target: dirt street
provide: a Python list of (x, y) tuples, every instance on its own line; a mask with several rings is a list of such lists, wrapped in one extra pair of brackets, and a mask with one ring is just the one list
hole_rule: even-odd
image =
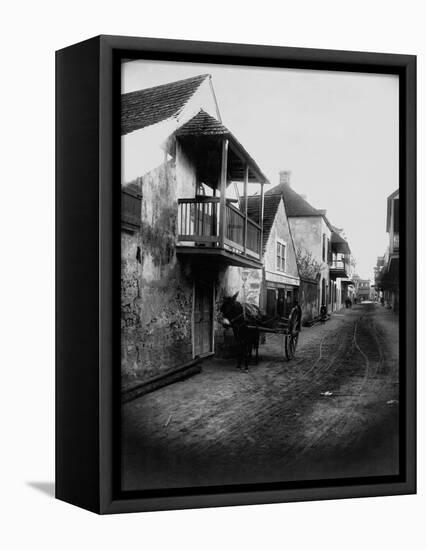
[(398, 317), (378, 304), (367, 303), (342, 310), (324, 324), (302, 330), (295, 359), (285, 362), (282, 337), (268, 334), (266, 344), (260, 347), (260, 365), (250, 365), (248, 374), (237, 370), (235, 361), (214, 359), (204, 362), (202, 373), (188, 380), (171, 385), (123, 405), (123, 436), (122, 475), (123, 489), (128, 490), (276, 481), (309, 480), (355, 476), (388, 475), (398, 473), (398, 401), (399, 389), (398, 366)]

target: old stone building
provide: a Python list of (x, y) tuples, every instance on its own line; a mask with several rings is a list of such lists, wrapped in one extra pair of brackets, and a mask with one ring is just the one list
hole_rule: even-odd
[[(209, 74), (122, 95), (122, 304), (122, 338), (121, 342), (123, 386), (167, 374), (215, 351), (215, 341), (223, 333), (216, 320), (217, 307), (223, 296), (243, 289), (246, 270), (262, 271), (261, 227), (262, 211), (256, 221), (246, 211), (248, 184), (258, 184), (261, 196), (266, 178), (256, 163), (236, 138), (222, 123)], [(244, 188), (244, 199), (236, 200), (227, 191), (231, 183), (239, 182)]]

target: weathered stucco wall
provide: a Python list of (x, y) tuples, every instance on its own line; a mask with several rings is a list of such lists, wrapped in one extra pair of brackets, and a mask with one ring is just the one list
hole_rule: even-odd
[(311, 280), (303, 279), (302, 277), (300, 287), (300, 293), (299, 298), (302, 310), (302, 323), (310, 321), (319, 314), (318, 299), (319, 294), (318, 290), (318, 286), (316, 282)]
[[(123, 384), (128, 384), (135, 380), (148, 378), (180, 365), (192, 359), (192, 317), (193, 283), (189, 267), (177, 261), (176, 252), (177, 196), (179, 186), (176, 181), (176, 170), (174, 162), (168, 161), (139, 179), (142, 194), (141, 209), (141, 231), (132, 234), (122, 231), (122, 364)], [(187, 188), (188, 193), (195, 176), (189, 165), (181, 165), (179, 169), (186, 174), (182, 185)]]
[(216, 104), (211, 87), (210, 79), (206, 79), (185, 106), (178, 117), (173, 117), (147, 127), (137, 130), (125, 135), (121, 139), (122, 163), (122, 182), (126, 184), (160, 166), (164, 161), (164, 145), (170, 135), (178, 128), (194, 116), (202, 109), (217, 118)]
[(335, 282), (336, 288), (336, 300), (334, 306), (334, 311), (337, 311), (341, 309), (342, 305), (342, 290), (341, 279), (337, 278)]
[(315, 260), (322, 263), (322, 239), (323, 229), (322, 218), (318, 217), (290, 217), (289, 222), (294, 241), (295, 247), (299, 249), (309, 251)]
[[(321, 277), (319, 283), (319, 304), (329, 296), (322, 296), (322, 280), (324, 280), (326, 289), (329, 287), (329, 268), (326, 261), (323, 260), (322, 253), (322, 236), (324, 233), (329, 240), (331, 236), (331, 232), (327, 225), (322, 217), (313, 217), (290, 217), (289, 222), (296, 249), (309, 252), (312, 254), (313, 259), (322, 264), (322, 268), (320, 272)], [(327, 250), (326, 257), (327, 259)]]

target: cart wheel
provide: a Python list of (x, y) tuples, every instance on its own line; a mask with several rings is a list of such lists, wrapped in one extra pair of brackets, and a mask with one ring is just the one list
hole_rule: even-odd
[(290, 334), (286, 335), (285, 340), (285, 352), (287, 361), (289, 361), (294, 358), (295, 353), (296, 351), (298, 340), (298, 333), (294, 333), (296, 334)]
[(300, 329), (301, 323), (301, 310), (299, 306), (294, 306), (290, 313), (288, 325), (288, 332), (285, 338), (285, 352), (287, 360), (290, 361), (294, 356), (296, 351)]

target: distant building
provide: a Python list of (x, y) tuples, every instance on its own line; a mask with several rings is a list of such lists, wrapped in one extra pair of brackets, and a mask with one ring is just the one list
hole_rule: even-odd
[[(301, 295), (300, 303), (305, 321), (310, 317), (318, 315), (321, 305), (325, 305), (330, 313), (342, 308), (343, 297), (347, 295), (347, 290), (343, 291), (351, 282), (350, 250), (347, 241), (341, 236), (341, 231), (333, 226), (327, 218), (325, 210), (316, 209), (291, 187), (290, 172), (283, 170), (280, 174), (280, 184), (266, 192), (265, 197), (279, 193), (283, 198), (298, 260), (301, 283), (300, 287)], [(347, 283), (342, 284), (345, 279)]]
[(352, 279), (355, 284), (355, 296), (358, 301), (370, 300), (371, 292), (371, 279), (362, 279), (357, 275), (353, 275)]
[(378, 257), (375, 269), (375, 286), (386, 306), (393, 309), (394, 313), (399, 311), (399, 247), (400, 243), (399, 236), (399, 190), (395, 190), (387, 199), (387, 208), (386, 231), (388, 233), (389, 243), (384, 256)]
[[(261, 290), (259, 304), (270, 319), (279, 316), (288, 317), (294, 304), (299, 301), (299, 295), (300, 279), (292, 235), (281, 194), (264, 196), (263, 240), (264, 266), (262, 270), (245, 270), (247, 277), (246, 285), (248, 293), (258, 288), (254, 280), (262, 273)], [(248, 198), (248, 214), (250, 218), (259, 223), (261, 197), (257, 195)]]

